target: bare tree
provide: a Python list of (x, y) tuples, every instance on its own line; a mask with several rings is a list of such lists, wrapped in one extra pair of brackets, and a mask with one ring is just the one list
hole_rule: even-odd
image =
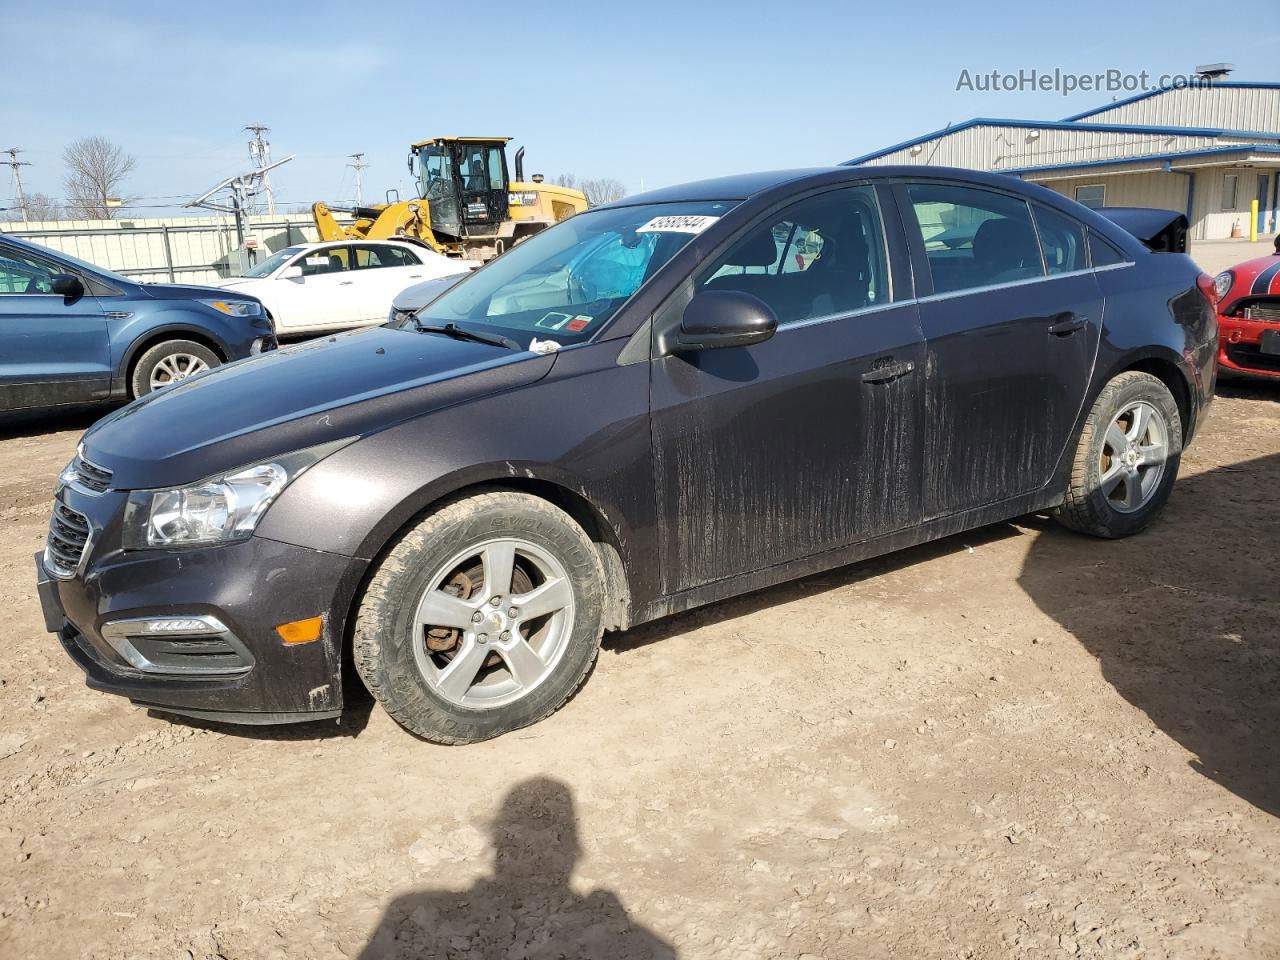
[(68, 209), (74, 217), (86, 219), (112, 219), (116, 208), (108, 205), (108, 198), (118, 198), (120, 185), (136, 167), (136, 160), (119, 146), (104, 138), (93, 136), (78, 140), (65, 147), (63, 157), (67, 170), (63, 178), (67, 193)]
[(572, 173), (562, 173), (555, 178), (553, 182), (558, 185), (568, 188), (575, 189), (578, 187), (578, 179), (576, 175)]
[(43, 193), (35, 193), (26, 195), (26, 206), (28, 218), (33, 221), (55, 221), (62, 220), (64, 215), (64, 209), (61, 202)]
[(615, 178), (603, 177), (599, 178), (585, 178), (580, 182), (579, 187), (586, 195), (591, 206), (596, 206), (619, 200), (627, 196), (627, 189), (621, 181)]

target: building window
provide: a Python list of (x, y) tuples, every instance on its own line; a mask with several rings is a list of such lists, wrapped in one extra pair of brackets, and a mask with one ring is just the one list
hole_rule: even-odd
[(1234, 210), (1237, 205), (1238, 179), (1238, 174), (1225, 174), (1223, 180), (1222, 209), (1227, 210)]
[(1075, 201), (1094, 210), (1105, 206), (1105, 185), (1099, 184), (1078, 186), (1075, 189)]

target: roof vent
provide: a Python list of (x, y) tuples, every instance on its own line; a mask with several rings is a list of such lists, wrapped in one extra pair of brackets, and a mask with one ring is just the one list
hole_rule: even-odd
[(1228, 63), (1201, 64), (1195, 67), (1195, 74), (1200, 77), (1212, 81), (1219, 80), (1224, 78), (1234, 70), (1234, 64)]

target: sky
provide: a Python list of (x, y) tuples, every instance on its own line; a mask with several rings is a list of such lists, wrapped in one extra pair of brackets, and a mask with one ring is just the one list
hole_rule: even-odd
[[(21, 146), (25, 190), (63, 197), (61, 151), (72, 139), (97, 134), (120, 144), (138, 163), (123, 191), (139, 198), (133, 216), (161, 216), (228, 176), (249, 169), (246, 124), (267, 124), (273, 159), (297, 156), (272, 176), (278, 203), (306, 208), (313, 201), (352, 202), (356, 192), (347, 154), (365, 153), (364, 200), (371, 203), (390, 189), (413, 195), (404, 160), (409, 142), (440, 135), (507, 135), (526, 148), (526, 172), (619, 178), (631, 192), (740, 171), (832, 164), (974, 116), (1057, 119), (1104, 103), (1123, 93), (957, 90), (961, 76), (1022, 69), (1183, 73), (1204, 62), (1233, 62), (1232, 80), (1280, 81), (1280, 26), (1273, 0), (1222, 0), (1212, 5), (1097, 2), (992, 4), (923, 1), (866, 6), (824, 0), (693, 2), (412, 2), (211, 4), (0, 0), (0, 31), (6, 37), (0, 147)], [(7, 168), (0, 168), (0, 207), (14, 195)]]

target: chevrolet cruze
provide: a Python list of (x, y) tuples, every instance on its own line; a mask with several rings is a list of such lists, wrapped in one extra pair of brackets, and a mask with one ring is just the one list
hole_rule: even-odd
[(1155, 252), (1111, 221), (1048, 190), (1006, 176), (928, 167), (844, 167), (724, 178), (644, 194), (576, 216), (532, 238), (417, 308), (395, 310), (385, 325), (290, 347), (223, 367), (137, 401), (90, 428), (58, 483), (46, 549), (36, 559), (46, 621), (95, 687), (160, 711), (255, 724), (334, 717), (343, 709), (343, 681), (352, 670), (396, 720), (427, 740), (454, 743), (482, 740), (540, 720), (564, 704), (588, 675), (605, 632), (1031, 511), (1049, 511), (1068, 527), (1106, 539), (1137, 533), (1160, 511), (1213, 392), (1217, 332), (1212, 284), (1183, 253)]

